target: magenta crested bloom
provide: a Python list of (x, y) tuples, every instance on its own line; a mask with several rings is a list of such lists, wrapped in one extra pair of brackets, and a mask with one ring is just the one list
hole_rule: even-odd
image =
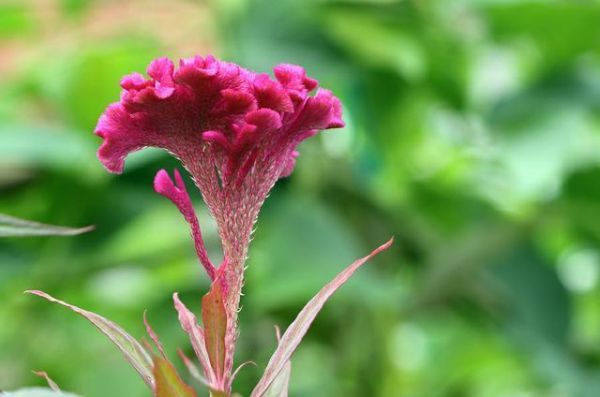
[(293, 170), (297, 153), (295, 149), (300, 142), (323, 129), (343, 127), (340, 102), (328, 90), (319, 89), (313, 97), (309, 93), (317, 87), (317, 81), (306, 76), (304, 69), (293, 65), (280, 65), (274, 69), (275, 80), (264, 74), (257, 74), (231, 63), (220, 61), (210, 56), (203, 58), (198, 56), (180, 61), (179, 69), (175, 70), (171, 61), (163, 57), (152, 62), (147, 70), (149, 79), (135, 73), (125, 77), (121, 82), (123, 90), (120, 101), (109, 106), (99, 121), (95, 133), (104, 139), (97, 156), (109, 171), (119, 173), (123, 170), (125, 157), (131, 152), (149, 146), (163, 148), (178, 157), (193, 177), (218, 225), (227, 259), (233, 260), (245, 255), (244, 247), (259, 209), (272, 186), (278, 178), (289, 175)]
[[(191, 227), (198, 257), (211, 280), (220, 279), (228, 318), (227, 344), (234, 345), (236, 337), (235, 327), (244, 267), (251, 232), (261, 206), (277, 179), (288, 176), (294, 169), (297, 144), (321, 130), (343, 126), (340, 102), (329, 90), (320, 89), (311, 95), (318, 85), (317, 81), (307, 76), (303, 67), (284, 64), (274, 68), (275, 78), (252, 72), (232, 63), (220, 61), (211, 56), (197, 57), (181, 60), (177, 71), (168, 58), (155, 59), (148, 68), (149, 80), (137, 73), (124, 77), (121, 82), (122, 92), (120, 101), (110, 105), (99, 120), (95, 133), (104, 140), (98, 152), (99, 159), (108, 170), (114, 173), (122, 173), (125, 157), (131, 152), (150, 146), (165, 149), (179, 159), (192, 176), (218, 226), (224, 253), (224, 262), (218, 268), (212, 264), (205, 250), (198, 222), (181, 176), (175, 172), (175, 183), (163, 169), (155, 177), (155, 190), (175, 203)], [(231, 373), (232, 354), (226, 358), (225, 373)]]

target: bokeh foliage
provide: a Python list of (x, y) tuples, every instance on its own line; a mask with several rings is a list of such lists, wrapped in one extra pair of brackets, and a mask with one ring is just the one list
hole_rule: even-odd
[[(262, 72), (281, 62), (299, 63), (343, 100), (347, 128), (325, 133), (303, 144), (294, 176), (279, 183), (262, 212), (251, 248), (243, 305), (238, 363), (252, 359), (260, 366), (243, 368), (236, 383), (239, 392), (248, 393), (276, 344), (272, 325), (286, 326), (312, 294), (344, 266), (393, 234), (397, 245), (362, 269), (323, 312), (293, 360), (291, 396), (506, 397), (594, 397), (600, 389), (600, 146), (600, 3), (596, 1), (422, 0), (160, 0), (4, 0), (0, 8), (0, 213), (56, 224), (78, 226), (94, 224), (97, 230), (83, 236), (0, 240), (0, 390), (41, 382), (29, 370), (44, 369), (65, 389), (90, 397), (147, 395), (142, 383), (119, 355), (90, 325), (64, 310), (21, 294), (24, 289), (41, 289), (119, 322), (134, 335), (141, 336), (143, 309), (170, 350), (189, 347), (172, 308), (170, 293), (178, 290), (190, 307), (197, 306), (208, 284), (196, 261), (185, 224), (171, 204), (151, 191), (154, 171), (177, 163), (158, 151), (139, 152), (129, 160), (125, 174), (116, 178), (103, 171), (94, 154), (99, 141), (91, 132), (102, 109), (118, 97), (120, 75), (142, 70), (154, 56), (165, 55), (175, 58), (210, 52)], [(220, 252), (213, 225), (195, 193), (212, 256)]]

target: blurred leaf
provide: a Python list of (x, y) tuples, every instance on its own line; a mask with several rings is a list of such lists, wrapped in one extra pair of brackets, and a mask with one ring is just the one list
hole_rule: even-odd
[[(339, 76), (346, 64), (339, 61), (326, 43), (321, 24), (314, 14), (322, 12), (318, 2), (290, 0), (279, 0), (275, 2), (268, 0), (255, 0), (249, 1), (230, 0), (214, 3), (219, 5), (236, 2), (243, 8), (244, 12), (229, 12), (234, 18), (230, 20), (221, 20), (220, 36), (224, 39), (225, 55), (251, 69), (267, 72), (281, 62), (297, 63), (303, 65), (313, 77), (321, 79), (323, 75)], [(228, 6), (221, 8), (232, 8)]]
[(18, 36), (22, 36), (30, 32), (36, 25), (36, 21), (32, 18), (33, 14), (28, 6), (17, 1), (9, 0), (0, 4), (0, 38)]
[(532, 42), (542, 51), (544, 60), (539, 65), (545, 68), (550, 68), (559, 64), (572, 61), (576, 55), (590, 51), (598, 52), (600, 48), (600, 26), (597, 22), (600, 18), (600, 5), (596, 2), (554, 2), (525, 1), (506, 4), (500, 4), (488, 7), (486, 13), (490, 21), (492, 31), (499, 39), (526, 40)]
[(370, 259), (382, 251), (386, 250), (391, 246), (393, 239), (387, 242), (373, 251), (367, 256), (356, 261), (350, 265), (339, 274), (313, 297), (300, 312), (294, 321), (288, 328), (282, 337), (278, 346), (268, 363), (264, 373), (259, 382), (252, 392), (251, 397), (262, 397), (289, 361), (293, 353), (297, 348), (308, 329), (324, 305), (337, 289), (341, 287), (352, 275), (356, 270)]
[(410, 29), (400, 23), (408, 21), (399, 16), (392, 24), (388, 18), (377, 19), (376, 15), (370, 14), (362, 10), (354, 12), (331, 12), (327, 20), (326, 28), (340, 45), (344, 46), (346, 50), (368, 65), (387, 68), (398, 73), (408, 80), (418, 80), (424, 76), (427, 66), (426, 54), (419, 40), (413, 36)]
[(153, 367), (152, 360), (147, 352), (138, 341), (120, 327), (112, 322), (101, 316), (91, 312), (82, 309), (57, 299), (41, 291), (26, 291), (29, 293), (39, 296), (48, 300), (66, 307), (81, 315), (88, 320), (94, 325), (115, 344), (129, 362), (139, 374), (147, 385), (153, 390), (154, 382), (152, 369)]
[(39, 125), (27, 124), (0, 124), (0, 165), (15, 165), (48, 169), (65, 169), (83, 178), (87, 178), (91, 175), (98, 176), (101, 168), (95, 161), (95, 153), (97, 146), (80, 136), (79, 132), (68, 128), (56, 128)]
[(88, 232), (94, 229), (94, 227), (90, 226), (82, 228), (71, 228), (44, 224), (25, 220), (2, 214), (0, 214), (0, 237), (13, 237), (36, 236), (68, 236), (80, 234)]
[(563, 188), (564, 193), (562, 200), (565, 209), (570, 221), (573, 222), (576, 227), (580, 228), (593, 235), (596, 239), (600, 238), (600, 222), (597, 221), (600, 219), (600, 167), (595, 166), (590, 168), (585, 168), (573, 173), (565, 182)]
[(50, 389), (42, 388), (26, 388), (11, 392), (0, 392), (0, 397), (78, 397), (74, 394), (63, 392), (57, 392)]
[(507, 305), (504, 309), (508, 318), (508, 325), (519, 335), (531, 339), (553, 343), (558, 346), (567, 345), (571, 310), (569, 295), (559, 280), (554, 268), (543, 259), (539, 253), (528, 247), (524, 247), (513, 252), (500, 259), (490, 270), (496, 278), (497, 287)]

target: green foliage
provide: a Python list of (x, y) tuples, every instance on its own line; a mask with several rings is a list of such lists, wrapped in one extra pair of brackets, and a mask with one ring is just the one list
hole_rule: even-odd
[[(273, 324), (286, 328), (309, 298), (339, 270), (336, 266), (351, 261), (390, 235), (396, 235), (395, 247), (359, 272), (324, 310), (294, 356), (289, 396), (505, 397), (509, 395), (595, 397), (600, 389), (600, 136), (598, 112), (600, 108), (600, 4), (596, 1), (297, 0), (157, 1), (148, 7), (137, 0), (56, 2), (56, 8), (13, 1), (0, 8), (0, 125), (0, 213), (54, 225), (97, 225), (94, 232), (74, 237), (3, 238), (0, 242), (0, 391), (38, 382), (30, 369), (45, 369), (63, 388), (88, 397), (149, 395), (143, 383), (105, 340), (83, 321), (22, 294), (23, 289), (41, 289), (109, 317), (137, 338), (143, 335), (142, 312), (148, 308), (167, 351), (189, 346), (172, 306), (171, 293), (176, 290), (196, 314), (208, 283), (202, 275), (184, 222), (170, 205), (152, 192), (151, 181), (157, 168), (172, 168), (176, 163), (154, 150), (133, 156), (123, 177), (114, 178), (104, 172), (93, 154), (100, 141), (90, 133), (102, 108), (118, 97), (120, 75), (142, 70), (154, 55), (177, 57), (208, 51), (265, 73), (278, 62), (299, 63), (342, 99), (348, 128), (329, 132), (302, 146), (295, 174), (278, 184), (262, 212), (251, 248), (241, 315), (241, 345), (235, 363), (256, 359), (258, 366), (243, 367), (236, 378), (235, 389), (248, 396), (276, 346), (271, 336)], [(190, 182), (213, 260), (219, 250), (215, 230)]]
[(36, 236), (50, 236), (54, 235), (71, 236), (91, 231), (93, 227), (79, 228), (72, 228), (49, 225), (38, 223), (17, 218), (2, 214), (0, 214), (0, 237), (13, 237)]

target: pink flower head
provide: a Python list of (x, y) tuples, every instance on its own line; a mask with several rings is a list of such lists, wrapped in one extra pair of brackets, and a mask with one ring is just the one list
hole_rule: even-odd
[(261, 204), (278, 178), (289, 175), (294, 168), (297, 144), (321, 130), (343, 126), (340, 102), (330, 91), (319, 89), (314, 96), (309, 94), (317, 87), (317, 81), (306, 76), (304, 69), (293, 65), (279, 65), (274, 70), (275, 80), (264, 74), (258, 74), (231, 63), (220, 61), (211, 56), (197, 57), (181, 60), (177, 71), (168, 58), (155, 59), (148, 68), (149, 80), (137, 73), (124, 77), (121, 82), (122, 92), (120, 101), (110, 105), (99, 120), (95, 133), (104, 140), (98, 152), (99, 159), (110, 172), (119, 173), (123, 170), (125, 157), (131, 152), (150, 146), (163, 148), (178, 158), (192, 175), (218, 225), (226, 252), (239, 250), (249, 235)]

